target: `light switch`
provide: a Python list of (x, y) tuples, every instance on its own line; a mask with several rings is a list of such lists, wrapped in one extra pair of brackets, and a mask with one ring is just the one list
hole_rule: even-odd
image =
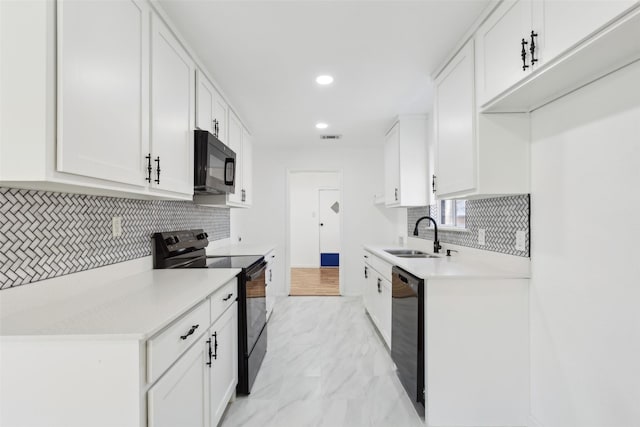
[(486, 244), (485, 237), (485, 229), (478, 229), (478, 244), (480, 245), (484, 245)]
[(112, 237), (116, 238), (122, 236), (122, 217), (113, 217), (112, 220)]
[(521, 230), (517, 230), (519, 231), (516, 231), (516, 242), (515, 249), (521, 251), (525, 251), (526, 249), (526, 232)]

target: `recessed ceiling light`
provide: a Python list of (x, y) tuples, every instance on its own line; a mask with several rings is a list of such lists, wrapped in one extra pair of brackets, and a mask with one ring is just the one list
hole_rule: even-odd
[(333, 78), (332, 76), (328, 75), (321, 75), (316, 78), (316, 82), (321, 85), (328, 85), (332, 83), (334, 79)]
[(316, 126), (317, 129), (326, 129), (328, 126), (328, 124), (320, 122), (321, 123), (317, 123)]

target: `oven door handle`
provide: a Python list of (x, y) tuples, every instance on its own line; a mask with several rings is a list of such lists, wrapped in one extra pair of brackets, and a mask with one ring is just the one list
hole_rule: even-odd
[(251, 273), (247, 272), (246, 276), (246, 280), (248, 281), (252, 281), (256, 279), (266, 270), (267, 262), (263, 261), (257, 269), (251, 272)]

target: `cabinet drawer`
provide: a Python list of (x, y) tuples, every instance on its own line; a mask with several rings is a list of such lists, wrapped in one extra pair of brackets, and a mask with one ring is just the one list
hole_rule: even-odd
[(175, 321), (168, 327), (157, 335), (147, 341), (147, 382), (152, 383), (185, 351), (206, 331), (210, 324), (209, 304), (204, 301), (182, 317)]
[(224, 313), (226, 309), (232, 305), (237, 299), (237, 279), (233, 279), (217, 291), (210, 297), (211, 317), (212, 322), (215, 322), (218, 317)]
[(372, 254), (368, 252), (368, 258), (365, 259), (366, 263), (372, 268), (384, 279), (391, 281), (391, 273), (392, 265)]

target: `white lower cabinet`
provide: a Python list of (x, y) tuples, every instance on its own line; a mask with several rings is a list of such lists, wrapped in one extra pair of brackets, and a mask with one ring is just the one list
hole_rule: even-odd
[(206, 427), (210, 424), (206, 423), (209, 395), (209, 374), (207, 364), (209, 357), (208, 333), (206, 334), (150, 389), (147, 395), (148, 407), (148, 427)]
[(234, 302), (210, 327), (202, 336), (164, 375), (147, 393), (149, 420), (148, 427), (214, 427), (218, 425), (227, 404), (234, 394), (237, 380), (237, 303)]
[(274, 279), (274, 275), (276, 275), (276, 267), (275, 269), (276, 261), (276, 253), (275, 249), (265, 255), (265, 259), (267, 263), (266, 272), (266, 305), (267, 319), (269, 319), (274, 307), (276, 298), (275, 295), (276, 294), (275, 283), (277, 283), (277, 279)]
[(234, 303), (211, 327), (209, 333), (209, 341), (213, 352), (211, 357), (208, 382), (210, 387), (209, 412), (210, 426), (217, 426), (229, 401), (234, 394), (238, 378), (237, 357), (237, 303)]
[(363, 285), (364, 287), (363, 292), (364, 306), (369, 315), (388, 347), (391, 347), (391, 265), (365, 250), (363, 271), (364, 277)]

